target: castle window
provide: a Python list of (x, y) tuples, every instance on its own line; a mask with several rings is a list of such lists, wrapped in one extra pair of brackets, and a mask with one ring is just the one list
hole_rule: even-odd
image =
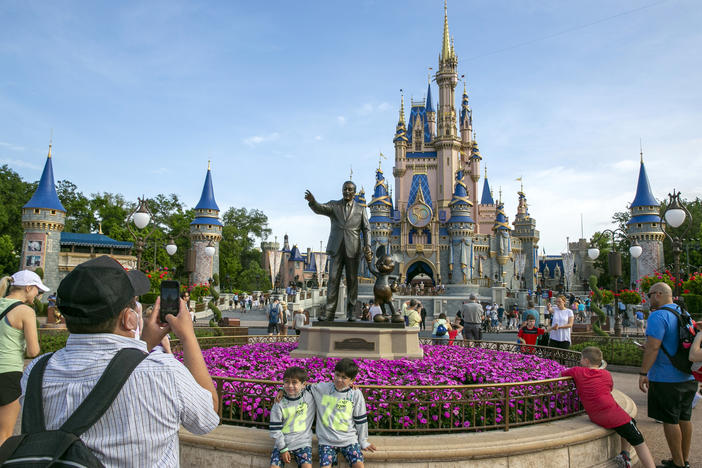
[(656, 227), (658, 225), (656, 223), (652, 223), (652, 227)]
[(40, 214), (40, 210), (38, 209), (34, 209), (34, 214)]
[(447, 163), (446, 161), (447, 167), (450, 163), (449, 162), (449, 157), (447, 157)]
[(637, 223), (637, 228), (641, 228), (642, 226), (643, 225), (639, 223), (638, 225)]
[(56, 210), (51, 210), (51, 215), (55, 215), (56, 214)]

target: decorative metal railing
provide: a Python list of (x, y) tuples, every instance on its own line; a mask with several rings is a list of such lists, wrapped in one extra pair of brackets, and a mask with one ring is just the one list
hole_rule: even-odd
[[(571, 378), (556, 378), (544, 380), (507, 383), (492, 383), (463, 385), (415, 386), (375, 385), (356, 385), (365, 395), (370, 433), (390, 435), (405, 434), (426, 434), (503, 429), (551, 421), (581, 413), (582, 409)], [(213, 376), (219, 397), (220, 414), (223, 424), (266, 428), (274, 398), (281, 388), (283, 382), (263, 380)], [(579, 352), (555, 348), (523, 346), (513, 343), (478, 341), (456, 341), (453, 345), (510, 352), (523, 352), (554, 360), (569, 367), (579, 362)], [(298, 336), (258, 336), (251, 336), (198, 338), (202, 347), (228, 346), (252, 343), (295, 342)], [(432, 339), (419, 339), (424, 344), (432, 344)], [(177, 352), (178, 344), (175, 340), (173, 344)]]

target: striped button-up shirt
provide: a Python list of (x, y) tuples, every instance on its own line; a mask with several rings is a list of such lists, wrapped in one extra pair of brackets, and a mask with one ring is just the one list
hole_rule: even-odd
[[(181, 424), (192, 433), (203, 434), (213, 430), (219, 423), (219, 417), (213, 408), (212, 395), (197, 383), (185, 366), (169, 354), (154, 352), (137, 366), (110, 407), (100, 420), (80, 437), (106, 467), (179, 467), (179, 448), (178, 431)], [(46, 368), (43, 381), (43, 398), (46, 428), (50, 430), (58, 429), (79, 406), (97, 382), (109, 362), (119, 349), (130, 347), (146, 351), (145, 342), (113, 334), (70, 334), (65, 348), (54, 353)], [(36, 360), (25, 369), (21, 383), (23, 396), (29, 373)]]

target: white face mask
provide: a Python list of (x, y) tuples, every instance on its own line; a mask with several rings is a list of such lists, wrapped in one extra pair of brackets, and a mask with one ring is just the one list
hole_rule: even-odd
[(139, 319), (139, 315), (135, 310), (131, 309), (135, 314), (136, 316), (136, 327), (134, 331), (134, 339), (136, 340), (140, 340), (140, 334)]

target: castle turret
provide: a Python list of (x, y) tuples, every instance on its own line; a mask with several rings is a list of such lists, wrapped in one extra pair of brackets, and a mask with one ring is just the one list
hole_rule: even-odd
[(474, 137), (471, 143), (469, 162), (467, 168), (470, 176), (471, 186), (470, 194), (473, 204), (473, 218), (478, 221), (478, 182), (480, 179), (480, 163), (482, 159), (477, 141)]
[(525, 266), (523, 274), (526, 288), (533, 291), (537, 286), (538, 260), (538, 243), (540, 234), (536, 227), (536, 221), (529, 215), (527, 201), (522, 188), (518, 193), (519, 198), (517, 214), (513, 223), (514, 229), (512, 234), (521, 241), (522, 252), (525, 256)]
[(496, 215), (492, 229), (494, 234), (493, 240), (490, 253), (492, 257), (494, 251), (497, 262), (500, 266), (499, 270), (502, 277), (499, 281), (504, 281), (504, 266), (510, 258), (512, 253), (511, 244), (511, 235), (508, 218), (505, 214), (503, 200), (499, 200), (496, 207)]
[(472, 147), (471, 143), (472, 143), (471, 137), (473, 133), (472, 120), (472, 111), (469, 104), (469, 98), (464, 84), (464, 89), (462, 97), (462, 101), (460, 117), (460, 126), (462, 149), (466, 154), (470, 151)]
[(361, 190), (354, 198), (355, 201), (364, 208), (366, 208), (367, 204), (365, 196), (365, 191), (362, 187)]
[(393, 221), (392, 216), (393, 206), (391, 198), (389, 194), (387, 183), (383, 175), (382, 169), (379, 167), (376, 171), (376, 179), (373, 196), (369, 206), (371, 216), (369, 220), (371, 231), (371, 239), (373, 251), (378, 244), (389, 245), (389, 239), (393, 226)]
[(436, 153), (436, 165), (435, 200), (436, 204), (435, 209), (440, 215), (446, 212), (452, 196), (453, 178), (457, 170), (462, 169), (460, 162), (461, 142), (458, 137), (456, 126), (455, 88), (458, 82), (457, 67), (458, 61), (449, 32), (447, 12), (447, 8), (445, 3), (444, 14), (444, 23), (441, 53), (439, 57), (439, 68), (434, 78), (439, 88), (439, 105), (437, 111), (437, 127), (436, 136), (432, 145)]
[(52, 146), (50, 143), (46, 162), (39, 183), (35, 192), (31, 198), (22, 208), (22, 226), (24, 230), (24, 234), (20, 269), (26, 269), (35, 270), (42, 267), (44, 273), (44, 283), (55, 292), (59, 282), (59, 267), (60, 237), (65, 225), (66, 210), (60, 201), (57, 194), (54, 181), (51, 150)]
[(662, 269), (664, 262), (663, 245), (664, 235), (661, 225), (661, 219), (659, 215), (660, 205), (653, 195), (647, 175), (642, 153), (636, 194), (630, 206), (631, 217), (627, 225), (627, 231), (631, 241), (636, 240), (642, 248), (642, 253), (638, 259), (631, 257), (631, 281), (633, 282)]
[(431, 92), (431, 81), (429, 80), (427, 92), (426, 103), (426, 113), (430, 136), (433, 139), (436, 135), (436, 114), (435, 109), (433, 103)]
[[(464, 283), (470, 276), (470, 272), (471, 264), (470, 259), (472, 252), (471, 240), (474, 229), (474, 221), (471, 215), (471, 210), (473, 205), (468, 194), (468, 189), (464, 181), (464, 172), (460, 170), (456, 172), (455, 185), (452, 199), (449, 204), (451, 216), (447, 224), (450, 239), (449, 250), (449, 267), (450, 281), (454, 283)], [(454, 274), (455, 269), (460, 269), (461, 274)]]
[[(208, 282), (215, 274), (219, 275), (219, 244), (221, 240), (223, 225), (219, 219), (219, 208), (215, 200), (212, 181), (211, 169), (209, 162), (201, 197), (195, 208), (195, 218), (190, 224), (190, 231), (191, 247), (188, 262), (191, 283), (195, 284)], [(213, 251), (209, 249), (214, 248), (213, 255), (208, 255)]]
[(478, 216), (476, 228), (476, 232), (482, 234), (491, 234), (493, 225), (497, 215), (495, 202), (492, 195), (487, 175), (487, 168), (485, 165), (485, 169), (484, 181), (481, 199), (478, 208)]
[(401, 104), (399, 112), (399, 119), (396, 128), (396, 132), (393, 140), (395, 148), (395, 165), (393, 171), (393, 175), (396, 181), (396, 200), (395, 205), (397, 210), (403, 210), (407, 207), (403, 205), (399, 202), (404, 188), (404, 176), (406, 172), (406, 155), (408, 142), (407, 131), (405, 124), (404, 105), (404, 96), (401, 94)]

